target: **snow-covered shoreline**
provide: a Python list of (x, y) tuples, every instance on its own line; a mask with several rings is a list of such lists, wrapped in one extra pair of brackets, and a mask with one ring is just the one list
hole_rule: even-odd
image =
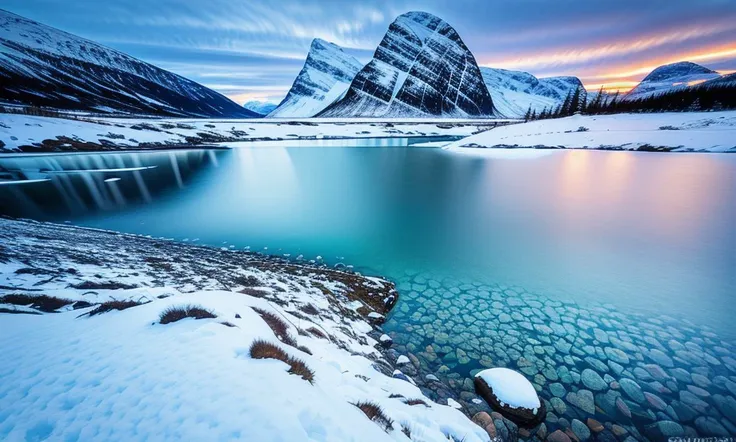
[(428, 137), (440, 136), (465, 137), (499, 125), (510, 124), (516, 120), (451, 120), (393, 119), (389, 120), (369, 119), (202, 119), (135, 119), (83, 117), (75, 119), (29, 116), (16, 114), (0, 114), (0, 153), (27, 153), (73, 151), (92, 151), (199, 147), (221, 143), (245, 142), (383, 138)]
[(444, 148), (451, 151), (470, 148), (516, 148), (561, 149), (628, 150), (670, 152), (736, 152), (736, 111), (718, 112), (664, 113), (599, 115), (589, 116), (577, 115), (567, 118), (542, 120), (496, 128), (479, 134), (473, 135), (448, 145)]
[[(391, 283), (346, 272), (264, 256), (105, 231), (29, 221), (0, 219), (0, 317), (3, 383), (0, 387), (0, 409), (4, 410), (0, 427), (0, 440), (67, 438), (118, 440), (162, 439), (219, 440), (409, 440), (405, 434), (414, 434), (413, 440), (489, 440), (488, 434), (453, 407), (432, 402), (414, 384), (392, 376), (393, 365), (379, 352), (379, 333), (369, 324), (385, 315), (386, 301), (397, 295)], [(261, 339), (280, 347), (288, 356), (302, 361), (314, 375), (313, 383), (289, 373), (289, 365), (277, 360), (252, 358), (251, 343)], [(209, 319), (186, 319), (166, 325), (158, 316), (168, 308), (195, 304), (217, 316)], [(385, 431), (377, 420), (370, 421), (353, 403), (375, 402), (393, 422)], [(283, 319), (289, 340), (264, 319), (266, 313)], [(102, 306), (111, 306), (109, 311), (90, 316)]]

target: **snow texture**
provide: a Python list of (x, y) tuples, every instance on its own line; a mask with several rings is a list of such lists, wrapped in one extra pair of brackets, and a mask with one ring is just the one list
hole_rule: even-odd
[(220, 94), (192, 81), (86, 39), (53, 28), (0, 9), (0, 101), (11, 103), (104, 113), (212, 117), (252, 117), (257, 115), (243, 108)]
[(736, 111), (718, 112), (665, 113), (647, 114), (624, 114), (593, 116), (578, 115), (566, 118), (535, 121), (495, 128), (463, 139), (448, 145), (445, 149), (456, 151), (463, 148), (560, 148), (614, 150), (648, 150), (685, 152), (689, 151), (706, 152), (736, 152)]
[(479, 117), (496, 115), (492, 100), (485, 85), (474, 57), (455, 30), (447, 23), (435, 16), (424, 12), (409, 12), (398, 17), (392, 24), (377, 48), (372, 59), (354, 78), (344, 97), (324, 110), (319, 116), (330, 117), (400, 117), (412, 116)]
[(501, 403), (512, 408), (527, 408), (532, 410), (536, 410), (541, 406), (539, 398), (531, 382), (518, 372), (505, 368), (493, 368), (480, 371), (476, 376), (484, 380), (488, 386), (492, 388), (494, 394)]
[(339, 46), (321, 39), (314, 39), (312, 43), (305, 63), (284, 100), (270, 113), (269, 117), (289, 118), (298, 117), (312, 117), (343, 96), (353, 78), (363, 66), (358, 60), (343, 51)]
[[(373, 365), (381, 356), (368, 334), (372, 327), (344, 305), (355, 275), (286, 263), (252, 255), (104, 231), (6, 219), (0, 220), (1, 284), (31, 298), (43, 294), (78, 302), (41, 315), (32, 305), (0, 304), (0, 374), (0, 440), (128, 440), (408, 441), (401, 429), (406, 426), (423, 441), (488, 441), (488, 435), (456, 409), (430, 401), (411, 383), (382, 374)], [(271, 342), (314, 370), (314, 384), (288, 372), (289, 366), (275, 359), (252, 359), (248, 348), (257, 338)], [(170, 306), (199, 305), (217, 314), (217, 319), (186, 319), (162, 326), (158, 315)], [(285, 319), (292, 337), (311, 354), (282, 342), (254, 309), (259, 308)], [(376, 402), (394, 422), (394, 429), (386, 432), (352, 404), (362, 401)], [(87, 315), (99, 302), (133, 300), (142, 305), (92, 316)], [(429, 407), (412, 407), (393, 395), (423, 399)], [(309, 304), (319, 312), (307, 315), (302, 308)]]

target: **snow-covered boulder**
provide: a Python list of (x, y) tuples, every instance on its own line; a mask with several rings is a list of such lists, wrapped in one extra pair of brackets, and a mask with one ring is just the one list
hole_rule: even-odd
[(325, 117), (372, 117), (443, 116), (450, 117), (495, 116), (493, 102), (484, 84), (479, 68), (473, 55), (452, 26), (434, 15), (424, 12), (409, 12), (398, 17), (391, 25), (376, 50), (373, 59), (357, 73), (344, 97), (319, 114)]
[(474, 380), (476, 392), (494, 408), (507, 418), (521, 426), (531, 427), (541, 422), (546, 414), (545, 405), (540, 399), (531, 382), (518, 372), (505, 368), (493, 368), (484, 370), (476, 374)]

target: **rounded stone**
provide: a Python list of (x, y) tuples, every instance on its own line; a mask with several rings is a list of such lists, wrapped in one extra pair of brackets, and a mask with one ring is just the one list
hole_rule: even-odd
[(588, 427), (584, 423), (577, 419), (573, 419), (571, 424), (571, 428), (573, 432), (577, 437), (580, 442), (586, 442), (590, 437), (591, 433)]
[(608, 385), (601, 377), (598, 373), (591, 369), (584, 369), (581, 375), (581, 379), (584, 385), (589, 389), (595, 391), (600, 391), (606, 389)]
[(619, 383), (624, 392), (634, 401), (638, 403), (641, 403), (645, 401), (645, 397), (643, 393), (639, 384), (632, 380), (627, 378), (622, 378)]
[(504, 417), (521, 426), (528, 427), (534, 427), (543, 421), (546, 414), (546, 406), (540, 399), (532, 383), (521, 374), (515, 371), (504, 368), (494, 368), (481, 371), (474, 376), (475, 391), (495, 410), (501, 413)]
[(550, 442), (571, 442), (571, 440), (567, 434), (560, 430), (557, 430), (547, 436), (547, 441)]

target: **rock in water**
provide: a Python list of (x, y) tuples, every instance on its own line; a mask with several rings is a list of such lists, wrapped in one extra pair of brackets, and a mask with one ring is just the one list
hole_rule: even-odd
[(312, 43), (304, 65), (284, 100), (267, 116), (272, 117), (313, 117), (342, 96), (348, 88), (352, 80), (363, 65), (356, 59), (342, 50), (339, 46), (321, 39), (314, 39)]
[(318, 115), (326, 117), (395, 117), (418, 116), (471, 117), (495, 116), (495, 108), (474, 57), (453, 28), (438, 17), (424, 12), (409, 12), (398, 17), (391, 25), (375, 52), (372, 60), (356, 75), (344, 97)]
[(484, 370), (476, 374), (474, 380), (476, 392), (495, 409), (508, 419), (524, 427), (532, 427), (539, 424), (544, 418), (546, 414), (546, 407), (540, 400), (534, 387), (521, 373), (505, 368), (495, 368)]

